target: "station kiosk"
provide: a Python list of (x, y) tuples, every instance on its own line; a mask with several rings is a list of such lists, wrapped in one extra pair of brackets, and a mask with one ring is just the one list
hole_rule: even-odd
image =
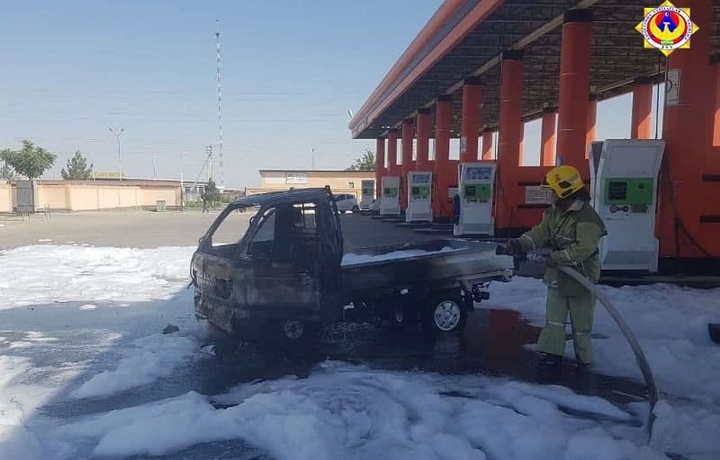
[(432, 172), (409, 172), (407, 177), (408, 185), (408, 201), (406, 211), (406, 222), (433, 222), (433, 217), (431, 204), (432, 190)]
[(400, 215), (400, 203), (399, 198), (400, 180), (400, 176), (386, 176), (382, 178), (382, 195), (380, 207), (380, 215)]
[(600, 242), (600, 256), (603, 270), (658, 272), (659, 244), (655, 231), (659, 174), (665, 147), (664, 140), (637, 140), (621, 139), (593, 143), (590, 150), (591, 194), (593, 207), (603, 219), (608, 233)]
[(494, 194), (494, 184), (496, 176), (496, 161), (483, 161), (482, 162), (464, 163), (459, 164), (458, 193), (456, 205), (456, 219), (453, 230), (454, 236), (473, 235), (479, 235), (494, 236), (493, 200)]

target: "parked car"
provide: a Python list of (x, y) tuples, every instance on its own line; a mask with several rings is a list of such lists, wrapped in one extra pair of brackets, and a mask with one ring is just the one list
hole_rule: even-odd
[(355, 213), (360, 211), (360, 210), (356, 196), (352, 194), (335, 194), (335, 200), (337, 207), (338, 211), (342, 213), (351, 212)]

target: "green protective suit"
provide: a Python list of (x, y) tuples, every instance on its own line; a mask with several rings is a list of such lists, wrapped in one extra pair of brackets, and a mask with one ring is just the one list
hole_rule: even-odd
[[(519, 240), (524, 252), (546, 249), (551, 249), (549, 256), (560, 265), (570, 266), (594, 283), (599, 280), (601, 269), (598, 247), (600, 239), (608, 233), (601, 218), (585, 200), (576, 200), (566, 212), (554, 206), (546, 210), (540, 223), (522, 235)], [(557, 269), (548, 267), (544, 276), (544, 281), (548, 288), (546, 303), (546, 323), (541, 333), (537, 347), (537, 351), (557, 355), (564, 355), (565, 347), (565, 326), (568, 313), (572, 324), (575, 355), (583, 364), (591, 364), (593, 359), (591, 334), (594, 316), (595, 296), (574, 280)]]

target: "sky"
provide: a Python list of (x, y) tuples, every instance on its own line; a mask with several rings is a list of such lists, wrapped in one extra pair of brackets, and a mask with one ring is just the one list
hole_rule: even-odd
[[(80, 0), (31, 0), (20, 2), (5, 1), (0, 16), (0, 148), (19, 148), (22, 139), (28, 139), (58, 155), (56, 165), (43, 178), (58, 178), (61, 169), (77, 149), (95, 164), (95, 171), (119, 171), (118, 143), (109, 128), (124, 128), (120, 142), (123, 172), (126, 176), (194, 179), (207, 176), (204, 147), (212, 144), (215, 154), (215, 178), (219, 181), (215, 21), (220, 19), (222, 47), (223, 170), (225, 187), (241, 188), (259, 185), (259, 169), (346, 168), (368, 148), (375, 149), (375, 141), (351, 140), (348, 110), (357, 111), (442, 2), (438, 0), (408, 0), (348, 2), (335, 0), (217, 1), (126, 0), (119, 2)], [(626, 97), (599, 105), (598, 137), (628, 137), (630, 97)], [(538, 123), (527, 125), (525, 147), (530, 165), (540, 145)]]

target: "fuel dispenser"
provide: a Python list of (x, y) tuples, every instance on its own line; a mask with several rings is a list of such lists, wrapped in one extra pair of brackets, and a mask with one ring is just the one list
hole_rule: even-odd
[(369, 209), (375, 196), (375, 180), (361, 180), (361, 201), (359, 205), (361, 209)]
[(599, 250), (603, 270), (640, 271), (653, 273), (658, 271), (659, 243), (655, 235), (658, 180), (665, 144), (663, 140), (609, 140), (593, 143), (590, 150), (591, 189), (592, 205), (604, 221), (608, 234), (601, 241)]
[(456, 219), (453, 231), (454, 236), (468, 235), (472, 234), (494, 236), (493, 200), (494, 192), (494, 184), (496, 173), (496, 161), (483, 161), (483, 162), (465, 163), (459, 164), (459, 181), (458, 194), (456, 200)]
[(408, 172), (408, 201), (406, 211), (406, 222), (433, 222), (433, 217), (431, 205), (432, 189), (432, 172)]
[(380, 215), (400, 215), (399, 189), (400, 185), (400, 177), (396, 176), (386, 176), (382, 178), (382, 197), (380, 207)]

